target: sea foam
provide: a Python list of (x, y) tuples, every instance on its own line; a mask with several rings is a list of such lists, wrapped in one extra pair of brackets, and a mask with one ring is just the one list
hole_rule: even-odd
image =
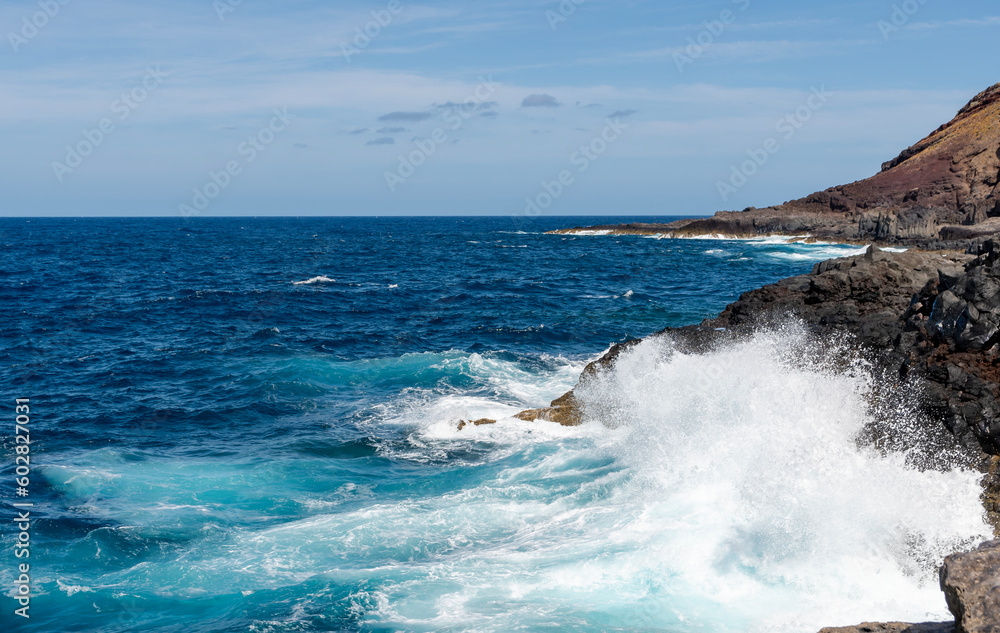
[[(602, 630), (595, 621), (617, 630), (800, 631), (864, 621), (948, 619), (948, 612), (936, 581), (936, 568), (945, 555), (991, 537), (979, 500), (979, 474), (941, 458), (933, 469), (906, 441), (923, 433), (908, 402), (885, 398), (886, 387), (864, 360), (850, 358), (849, 347), (817, 343), (791, 325), (703, 355), (678, 354), (665, 339), (646, 341), (622, 356), (613, 370), (577, 389), (588, 420), (582, 428), (539, 433), (547, 424), (508, 420), (449, 437), (496, 442), (503, 470), (485, 469), (478, 485), (437, 498), (428, 509), (437, 519), (416, 519), (401, 508), (385, 508), (383, 528), (394, 532), (406, 525), (452, 553), (430, 561), (425, 579), (411, 578), (407, 591), (388, 591), (372, 622), (401, 623), (416, 630), (463, 629), (463, 623), (490, 621), (476, 630), (501, 631), (528, 623), (541, 627), (548, 616), (592, 623), (579, 630)], [(422, 614), (406, 605), (405, 595), (425, 595), (435, 581), (454, 588), (436, 596), (436, 607)], [(897, 438), (898, 452), (879, 451), (862, 441), (875, 425)], [(441, 427), (423, 437), (432, 447)]]
[(336, 283), (336, 280), (330, 278), (325, 276), (318, 276), (302, 281), (298, 281), (292, 282), (295, 286), (304, 285), (310, 285), (328, 283)]
[[(884, 389), (863, 360), (840, 366), (831, 359), (844, 357), (848, 350), (817, 345), (793, 327), (759, 335), (707, 355), (678, 354), (665, 339), (645, 341), (618, 361), (615, 369), (578, 392), (594, 420), (617, 429), (607, 448), (632, 476), (621, 492), (622, 516), (629, 516), (612, 539), (631, 543), (632, 563), (660, 578), (675, 598), (663, 599), (662, 609), (677, 609), (677, 603), (712, 604), (747, 630), (809, 630), (864, 621), (948, 619), (948, 612), (936, 581), (937, 566), (946, 554), (990, 537), (979, 500), (979, 474), (945, 462), (927, 470), (918, 448), (885, 454), (860, 441), (875, 423), (903, 438), (921, 435), (910, 406), (897, 400), (893, 410), (872, 409)], [(711, 608), (687, 616), (715, 629)]]

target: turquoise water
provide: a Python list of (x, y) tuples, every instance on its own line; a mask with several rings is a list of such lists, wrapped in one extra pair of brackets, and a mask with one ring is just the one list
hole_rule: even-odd
[[(803, 631), (873, 619), (922, 620), (947, 616), (933, 567), (944, 553), (985, 535), (975, 472), (920, 472), (904, 454), (881, 455), (859, 447), (856, 438), (871, 414), (866, 396), (877, 385), (865, 367), (836, 370), (794, 324), (781, 324), (747, 342), (701, 357), (679, 355), (660, 343), (642, 343), (615, 371), (580, 392), (589, 415), (577, 429), (508, 419), (522, 409), (541, 406), (573, 387), (583, 367), (613, 343), (712, 316), (747, 289), (807, 270), (821, 259), (860, 252), (855, 246), (549, 235), (543, 231), (608, 219), (380, 219), (2, 220), (3, 378), (11, 397), (32, 398), (31, 620), (12, 616), (16, 601), (4, 598), (3, 622), (23, 631)], [(7, 596), (14, 596), (16, 559), (10, 554), (0, 574)], [(501, 418), (501, 424), (457, 430), (459, 420)], [(5, 524), (4, 541), (11, 553), (16, 532)], [(13, 459), (5, 460), (2, 476), (14, 481)], [(904, 432), (911, 415), (903, 408), (897, 416)], [(5, 455), (13, 456), (14, 439), (4, 435)]]

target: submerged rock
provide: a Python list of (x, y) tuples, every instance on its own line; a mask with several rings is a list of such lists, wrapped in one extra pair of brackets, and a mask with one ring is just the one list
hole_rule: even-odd
[(482, 418), (477, 420), (468, 422), (464, 420), (460, 420), (458, 424), (458, 430), (460, 431), (469, 426), (475, 426), (475, 427), (487, 425), (492, 425), (498, 422), (495, 420), (486, 418)]

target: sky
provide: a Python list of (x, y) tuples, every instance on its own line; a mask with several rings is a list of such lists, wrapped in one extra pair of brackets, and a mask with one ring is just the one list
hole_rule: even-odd
[(589, 0), (452, 2), (391, 0), (321, 2), (314, 0), (5, 0), (0, 6), (0, 216), (506, 215), (695, 215), (775, 204), (873, 175), (886, 162), (948, 120), (972, 97), (999, 80), (1000, 7), (988, 1)]

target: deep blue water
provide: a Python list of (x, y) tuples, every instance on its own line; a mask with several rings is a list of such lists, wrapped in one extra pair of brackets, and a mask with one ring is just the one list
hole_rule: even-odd
[[(816, 261), (857, 248), (773, 243), (544, 235), (547, 229), (641, 218), (242, 218), (234, 219), (3, 219), (0, 261), (0, 373), (5, 394), (3, 497), (13, 499), (14, 398), (31, 398), (32, 619), (12, 617), (15, 601), (4, 597), (2, 621), (24, 631), (471, 631), (749, 630), (761, 616), (706, 595), (670, 589), (671, 564), (644, 569), (641, 540), (617, 539), (622, 507), (606, 505), (635, 474), (622, 454), (606, 450), (598, 432), (512, 424), (458, 433), (457, 420), (504, 416), (546, 403), (573, 386), (583, 366), (613, 343), (712, 316), (747, 289), (807, 271)], [(15, 560), (10, 554), (0, 572), (5, 594), (13, 595)], [(4, 520), (4, 548), (12, 553), (15, 530)], [(601, 576), (594, 587), (574, 580), (590, 573)]]

